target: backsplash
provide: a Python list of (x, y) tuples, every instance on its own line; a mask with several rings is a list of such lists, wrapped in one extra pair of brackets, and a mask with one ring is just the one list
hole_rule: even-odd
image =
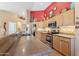
[(60, 33), (64, 34), (68, 34), (73, 35), (75, 34), (75, 26), (61, 26), (59, 29)]

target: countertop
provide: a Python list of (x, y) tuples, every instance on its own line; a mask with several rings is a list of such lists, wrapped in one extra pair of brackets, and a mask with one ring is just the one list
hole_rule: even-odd
[(6, 35), (2, 34), (4, 35), (0, 35), (0, 39), (7, 37), (19, 35), (17, 34), (21, 34), (19, 33), (15, 33), (9, 34), (7, 33)]
[(72, 38), (70, 39), (75, 38), (75, 35), (63, 34), (52, 34), (54, 35), (63, 37), (68, 38)]
[(45, 56), (49, 54), (51, 52), (53, 52), (53, 50), (49, 47), (43, 43), (38, 39), (30, 36), (22, 36), (18, 42), (17, 41), (15, 45), (14, 43), (14, 45), (10, 50), (8, 53), (8, 55), (9, 55), (12, 56), (10, 55), (17, 56)]
[[(75, 35), (66, 34), (62, 34), (58, 33), (60, 34), (54, 34), (52, 35), (61, 36), (67, 38), (75, 38)], [(48, 34), (47, 33), (49, 32), (43, 31), (41, 32), (40, 33)]]

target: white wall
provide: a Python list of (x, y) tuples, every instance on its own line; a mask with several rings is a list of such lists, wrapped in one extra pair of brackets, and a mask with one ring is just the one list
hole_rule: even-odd
[[(75, 46), (75, 55), (78, 56), (79, 56), (79, 29), (76, 29), (76, 33)], [(77, 17), (79, 17), (79, 3), (77, 1), (75, 4), (75, 22), (76, 21), (78, 20), (79, 21), (79, 20), (79, 19), (76, 18)]]
[[(21, 27), (21, 32), (23, 30), (23, 27), (22, 26), (23, 26), (23, 24), (25, 24), (25, 21), (21, 19), (18, 18), (16, 14), (7, 11), (2, 11), (2, 10), (0, 10), (0, 36), (3, 36), (4, 33), (3, 32), (4, 32), (4, 22), (6, 22), (6, 29), (7, 29), (7, 31), (6, 32), (8, 36), (8, 29), (9, 27), (8, 27), (9, 26), (9, 23), (7, 23), (11, 21), (11, 22), (15, 22), (16, 23), (16, 31), (19, 32), (18, 28)], [(18, 26), (18, 22), (21, 22), (22, 25), (21, 26)], [(3, 33), (3, 34), (2, 33)]]

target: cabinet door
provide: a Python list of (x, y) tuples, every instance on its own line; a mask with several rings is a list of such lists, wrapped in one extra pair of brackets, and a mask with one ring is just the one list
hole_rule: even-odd
[(40, 32), (36, 32), (36, 38), (40, 40), (41, 40), (41, 33)]
[(46, 41), (46, 35), (48, 34), (42, 33), (41, 34), (41, 40), (44, 44)]
[(53, 48), (54, 48), (59, 51), (60, 51), (60, 37), (56, 36), (53, 36)]
[(61, 13), (59, 16), (58, 14), (56, 18), (55, 16), (55, 19), (57, 23), (57, 27), (64, 25), (63, 24), (63, 17)]
[(68, 38), (61, 38), (60, 42), (61, 40), (61, 53), (65, 55), (70, 55), (70, 42)]
[(62, 15), (64, 14), (60, 14), (56, 16), (55, 16), (49, 20), (53, 20), (49, 22), (51, 22), (56, 21), (57, 25), (57, 27), (64, 25), (63, 24), (63, 16)]
[(44, 28), (48, 27), (48, 20), (44, 20), (43, 23)]
[(74, 25), (75, 21), (74, 16), (74, 10), (70, 10), (68, 11), (64, 13), (63, 13), (62, 17), (63, 15), (63, 25), (66, 25), (64, 26), (69, 25)]

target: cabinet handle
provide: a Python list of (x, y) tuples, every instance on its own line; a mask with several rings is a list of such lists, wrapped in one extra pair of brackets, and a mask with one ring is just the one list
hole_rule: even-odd
[(59, 39), (62, 41), (63, 41), (63, 39)]
[(63, 40), (60, 41), (67, 42), (69, 41)]

